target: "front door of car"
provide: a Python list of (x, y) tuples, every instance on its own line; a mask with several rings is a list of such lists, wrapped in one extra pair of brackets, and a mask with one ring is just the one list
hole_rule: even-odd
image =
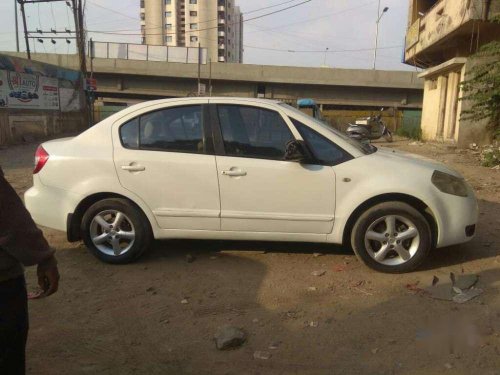
[(211, 117), (218, 117), (220, 126), (216, 135), (218, 147), (222, 147), (224, 155), (220, 155), (219, 149), (216, 156), (221, 198), (221, 230), (227, 231), (324, 234), (332, 232), (335, 206), (335, 174), (332, 167), (320, 165), (307, 165), (284, 160), (285, 146), (287, 142), (300, 135), (282, 114), (271, 109), (241, 105), (218, 104), (211, 106)]
[(219, 191), (216, 164), (210, 132), (207, 127), (205, 111), (208, 107), (201, 102), (200, 104), (180, 105), (172, 107), (158, 108), (121, 122), (114, 127), (114, 162), (121, 185), (138, 196), (150, 207), (156, 217), (159, 227), (165, 229), (208, 230), (220, 230), (220, 208)]

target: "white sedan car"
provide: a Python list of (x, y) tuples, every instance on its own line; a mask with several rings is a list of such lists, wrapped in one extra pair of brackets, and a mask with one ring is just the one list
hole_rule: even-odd
[(67, 232), (69, 241), (82, 240), (93, 254), (105, 262), (124, 263), (135, 260), (147, 249), (153, 239), (170, 239), (175, 238), (236, 240), (297, 241), (340, 244), (352, 247), (359, 258), (371, 268), (385, 272), (408, 272), (421, 264), (432, 249), (466, 242), (473, 237), (478, 214), (476, 197), (461, 175), (441, 164), (412, 155), (358, 143), (322, 123), (283, 103), (256, 99), (218, 98), (189, 98), (152, 101), (132, 106), (108, 118), (74, 138), (45, 142), (37, 150), (33, 187), (24, 195), (27, 207), (38, 224)]

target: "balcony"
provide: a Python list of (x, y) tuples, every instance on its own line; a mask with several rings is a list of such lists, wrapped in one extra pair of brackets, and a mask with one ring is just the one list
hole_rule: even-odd
[(223, 31), (218, 31), (218, 36), (220, 37), (224, 37), (225, 36), (225, 32)]
[(219, 56), (218, 58), (218, 62), (225, 62), (225, 57), (223, 56)]
[(218, 47), (219, 50), (224, 50), (225, 48), (225, 44), (219, 44)]
[(475, 20), (481, 20), (483, 16), (482, 11), (483, 7), (482, 0), (471, 0), (468, 9), (467, 6), (468, 1), (462, 0), (438, 0), (434, 1), (424, 0), (413, 0), (409, 23), (410, 25), (407, 30), (405, 48), (405, 62), (413, 64), (415, 59), (433, 61), (441, 56), (448, 55), (455, 55), (456, 50), (447, 52), (445, 47), (453, 45), (450, 41), (457, 41), (469, 35), (470, 40), (471, 23)]
[(219, 19), (218, 22), (219, 25), (224, 25), (226, 23), (225, 19)]
[(225, 11), (225, 6), (220, 6), (222, 5), (218, 6), (217, 10), (223, 12)]

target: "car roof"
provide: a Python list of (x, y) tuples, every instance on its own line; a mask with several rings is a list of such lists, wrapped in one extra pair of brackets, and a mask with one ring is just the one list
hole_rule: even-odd
[(229, 103), (240, 102), (244, 102), (256, 104), (279, 105), (282, 101), (268, 99), (241, 97), (182, 97), (178, 98), (162, 99), (146, 101), (127, 107), (104, 120), (107, 122), (113, 122), (134, 112), (137, 112), (150, 107), (154, 107), (182, 102), (184, 104), (191, 102), (198, 104), (205, 101), (208, 103), (210, 100), (218, 103), (227, 101)]
[(179, 101), (188, 101), (199, 102), (200, 100), (215, 101), (236, 101), (234, 100), (248, 102), (268, 104), (278, 104), (282, 101), (271, 99), (256, 98), (242, 97), (178, 97), (180, 98), (161, 99), (149, 101), (142, 102), (137, 104), (133, 106), (137, 109), (150, 106), (152, 104), (164, 104), (173, 103)]

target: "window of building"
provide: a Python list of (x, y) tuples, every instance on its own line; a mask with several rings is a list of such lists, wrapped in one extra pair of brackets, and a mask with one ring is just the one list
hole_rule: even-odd
[(283, 160), (285, 149), (287, 142), (294, 138), (289, 128), (279, 113), (265, 109), (253, 107), (232, 105), (218, 105), (218, 111), (224, 144), (225, 151), (228, 156), (261, 158), (268, 159)]
[(148, 113), (128, 122), (120, 127), (120, 137), (123, 146), (127, 148), (146, 150), (174, 152), (204, 153), (203, 126), (203, 119), (201, 106), (197, 105), (195, 106), (189, 106), (165, 109)]
[(166, 11), (165, 14), (166, 19), (168, 17), (172, 17), (172, 12), (170, 11)]
[(196, 23), (191, 23), (190, 25), (190, 29), (193, 30), (198, 29), (198, 24)]
[(171, 43), (173, 39), (171, 35), (167, 35), (169, 36), (165, 36), (165, 42), (167, 43)]
[(165, 27), (167, 30), (171, 30), (172, 28), (172, 24), (168, 23), (166, 25), (165, 23)]
[(165, 5), (171, 5), (171, 0), (165, 0)]
[(146, 1), (142, 0), (140, 2), (140, 7), (143, 8), (145, 7), (145, 2)]
[(197, 17), (198, 13), (197, 15), (197, 11), (190, 11), (190, 16), (193, 17)]
[(189, 0), (189, 4), (193, 4), (193, 5), (197, 4), (197, 0)]
[(191, 42), (198, 42), (198, 37), (196, 36), (191, 36), (190, 39)]
[(141, 44), (145, 44), (145, 39), (146, 41), (145, 37), (141, 37)]
[(141, 20), (145, 20), (145, 14), (143, 13), (140, 14)]

